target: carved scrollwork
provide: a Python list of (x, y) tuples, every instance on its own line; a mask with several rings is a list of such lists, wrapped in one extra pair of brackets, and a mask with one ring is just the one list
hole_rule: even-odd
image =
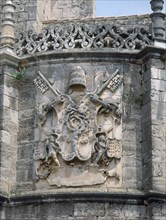
[(41, 33), (37, 34), (30, 31), (26, 33), (20, 33), (16, 40), (15, 48), (16, 54), (20, 56), (22, 55), (34, 53), (43, 51), (47, 51), (67, 49), (76, 49), (74, 48), (83, 49), (94, 48), (98, 49), (103, 48), (109, 48), (121, 50), (121, 49), (134, 50), (140, 50), (146, 46), (152, 44), (152, 40), (151, 35), (149, 31), (143, 27), (125, 27), (117, 26), (112, 23), (103, 22), (101, 21), (96, 23), (91, 21), (82, 23), (80, 22), (64, 24), (57, 24), (49, 26), (43, 29)]
[(41, 163), (40, 164), (38, 168), (37, 169), (37, 173), (36, 171), (38, 178), (42, 179), (46, 179), (50, 174), (52, 170), (51, 169), (50, 163), (49, 165), (47, 162), (43, 162)]
[(52, 42), (49, 41), (50, 35), (51, 37), (51, 32), (46, 28), (44, 29), (43, 29), (39, 37), (40, 37), (39, 41), (37, 45), (37, 49), (39, 52), (44, 51), (48, 51), (51, 46)]
[(61, 36), (62, 34), (62, 29), (61, 25), (55, 25), (55, 27), (51, 26), (50, 29), (50, 35), (51, 35), (53, 39), (52, 44), (53, 50), (55, 50), (59, 49), (59, 50), (63, 48), (63, 40)]
[(70, 131), (77, 131), (79, 133), (86, 131), (88, 129), (89, 121), (86, 115), (87, 114), (80, 111), (78, 110), (80, 109), (76, 109), (71, 107), (67, 110), (66, 115), (66, 123), (69, 130)]
[(55, 166), (60, 166), (60, 163), (57, 156), (60, 151), (60, 149), (58, 143), (57, 144), (56, 140), (58, 136), (59, 135), (53, 134), (47, 139), (46, 139), (44, 143), (39, 143), (35, 146), (34, 150), (34, 154), (33, 157), (36, 162), (35, 170), (36, 176), (36, 180), (41, 178), (43, 179), (47, 178), (50, 174), (52, 170), (51, 167), (51, 163), (53, 162)]
[(87, 24), (77, 25), (73, 25), (73, 24), (69, 26), (69, 32), (67, 33), (70, 33), (65, 40), (64, 44), (66, 49), (81, 48), (89, 48), (91, 47), (93, 42), (91, 37), (90, 34), (90, 26)]
[(132, 49), (143, 48), (147, 45), (150, 45), (151, 43), (150, 39), (149, 38), (150, 35), (147, 30), (146, 30), (142, 28), (137, 27), (133, 29), (131, 29), (131, 28), (127, 30), (127, 35), (129, 35), (125, 41), (125, 47), (128, 49)]
[[(108, 178), (114, 178), (118, 181), (120, 181), (120, 175), (118, 170), (119, 162), (122, 156), (121, 135), (121, 105), (110, 97), (118, 90), (118, 89), (122, 83), (122, 77), (118, 69), (112, 74), (104, 72), (98, 74), (98, 77), (95, 77), (94, 82), (95, 89), (91, 91), (88, 90), (87, 77), (83, 68), (78, 66), (70, 73), (67, 86), (67, 90), (65, 94), (63, 94), (57, 90), (55, 85), (49, 83), (47, 79), (39, 71), (39, 83), (33, 82), (43, 95), (43, 90), (39, 89), (41, 85), (45, 84), (55, 97), (51, 96), (51, 100), (45, 99), (48, 101), (39, 104), (36, 110), (38, 124), (36, 129), (39, 136), (39, 140), (36, 144), (34, 151), (34, 153), (36, 180), (47, 179), (51, 185), (57, 185), (61, 184), (66, 186), (81, 185), (103, 184)], [(69, 172), (72, 177), (73, 176), (73, 183), (70, 183), (67, 173)], [(58, 173), (64, 177), (64, 179), (60, 179), (56, 176)], [(80, 178), (86, 178), (82, 180), (85, 183), (80, 182)]]

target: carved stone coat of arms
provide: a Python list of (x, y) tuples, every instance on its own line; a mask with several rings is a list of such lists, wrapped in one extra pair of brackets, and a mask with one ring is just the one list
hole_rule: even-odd
[[(113, 180), (119, 183), (121, 179), (120, 165), (122, 153), (121, 138), (121, 101), (122, 77), (118, 69), (113, 73), (110, 74), (106, 71), (97, 72), (93, 77), (94, 89), (88, 89), (87, 76), (84, 70), (81, 66), (76, 66), (70, 73), (65, 92), (63, 88), (57, 90), (56, 80), (48, 79), (39, 71), (38, 76), (33, 80), (40, 93), (41, 100), (37, 100), (36, 115), (36, 128), (34, 152), (35, 176), (36, 184), (43, 180), (47, 181), (50, 186), (65, 187), (87, 186), (104, 184), (109, 180)], [(113, 97), (120, 97), (117, 99)]]

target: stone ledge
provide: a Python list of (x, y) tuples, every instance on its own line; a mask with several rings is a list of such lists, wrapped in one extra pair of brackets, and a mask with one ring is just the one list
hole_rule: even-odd
[(162, 203), (166, 203), (166, 193), (162, 193), (150, 192), (148, 193), (143, 195), (139, 194), (123, 193), (114, 194), (116, 193), (70, 193), (64, 194), (64, 193), (45, 195), (35, 195), (17, 196), (13, 196), (9, 198), (6, 198), (2, 196), (0, 196), (0, 202), (1, 204), (5, 202), (6, 203), (13, 206), (21, 204), (21, 205), (28, 204), (40, 204), (56, 202), (56, 203), (63, 202), (68, 202), (75, 203), (79, 202), (104, 203), (116, 203), (120, 204), (141, 205), (147, 205), (154, 202)]
[(138, 59), (140, 59), (144, 61), (148, 60), (150, 58), (161, 59), (165, 60), (166, 58), (166, 49), (160, 47), (152, 46), (148, 46), (146, 47), (138, 53), (137, 58)]
[(111, 16), (101, 17), (103, 16), (92, 18), (94, 17), (90, 17), (78, 19), (59, 19), (51, 20), (43, 21), (43, 25), (54, 24), (57, 22), (71, 22), (71, 20), (76, 22), (83, 21), (108, 21), (121, 20), (119, 21), (124, 20), (130, 20), (139, 19), (143, 20), (141, 19), (146, 19), (150, 20), (149, 18), (149, 14), (145, 14), (141, 15), (136, 15), (120, 16), (113, 16), (109, 17)]
[(1, 65), (5, 65), (7, 64), (14, 67), (17, 67), (20, 59), (12, 50), (8, 50), (8, 48), (6, 48), (0, 47), (0, 67)]
[(49, 59), (49, 64), (62, 63), (65, 61), (66, 63), (77, 62), (82, 62), (80, 63), (89, 62), (90, 59), (91, 61), (92, 62), (107, 62), (111, 60), (115, 61), (116, 62), (124, 62), (124, 58), (126, 62), (139, 63), (136, 58), (137, 58), (138, 52), (134, 51), (135, 52), (125, 52), (113, 51), (107, 50), (103, 52), (102, 50), (95, 51), (91, 50), (87, 51), (83, 51), (73, 50), (74, 51), (58, 52), (52, 51), (47, 53), (41, 52), (35, 55), (36, 56), (31, 55), (27, 55), (21, 58), (22, 61), (28, 61), (28, 63), (27, 68), (42, 64), (42, 65), (47, 64), (47, 63)]
[(24, 60), (29, 62), (28, 66), (34, 66), (35, 62), (39, 64), (41, 62), (43, 64), (49, 60), (49, 63), (62, 62), (62, 59), (65, 59), (65, 62), (75, 62), (76, 60), (82, 62), (86, 62), (90, 60), (96, 62), (106, 62), (112, 60), (116, 62), (125, 62), (123, 61), (129, 62), (141, 64), (143, 62), (144, 62), (150, 58), (156, 58), (165, 59), (166, 55), (166, 50), (162, 48), (158, 48), (153, 46), (147, 46), (147, 47), (140, 51), (136, 50), (132, 51), (128, 50), (124, 50), (118, 51), (120, 50), (107, 49), (101, 50), (103, 49), (93, 50), (94, 49), (85, 50), (79, 51), (81, 50), (76, 49), (61, 51), (53, 51), (41, 52), (34, 55), (36, 56), (28, 54), (21, 57), (22, 62)]

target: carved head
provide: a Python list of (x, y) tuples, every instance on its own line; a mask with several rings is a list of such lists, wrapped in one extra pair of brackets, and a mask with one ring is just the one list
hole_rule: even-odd
[(68, 88), (70, 88), (76, 86), (84, 86), (82, 87), (86, 88), (86, 75), (84, 70), (79, 66), (77, 66), (71, 73), (70, 75)]
[(49, 141), (52, 142), (53, 142), (57, 139), (58, 135), (54, 133), (53, 132), (51, 136), (50, 134)]
[(96, 136), (98, 139), (98, 141), (104, 141), (105, 143), (106, 139), (106, 133), (104, 132), (98, 132), (96, 135)]

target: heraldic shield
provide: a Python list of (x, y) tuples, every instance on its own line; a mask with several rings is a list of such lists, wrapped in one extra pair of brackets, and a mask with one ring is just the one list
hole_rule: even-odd
[(90, 159), (92, 154), (94, 150), (93, 142), (94, 138), (94, 126), (95, 128), (94, 118), (95, 116), (93, 111), (88, 106), (88, 98), (83, 99), (79, 105), (71, 104), (73, 103), (69, 104), (65, 113), (65, 118), (62, 130), (62, 135), (59, 140), (61, 141), (61, 152), (62, 158), (66, 161), (71, 161), (76, 158), (82, 161), (86, 161)]
[(52, 80), (47, 80), (43, 74), (39, 71), (37, 77), (34, 81), (35, 85), (40, 88), (44, 88), (45, 99), (37, 105), (36, 114), (37, 119), (36, 134), (38, 134), (34, 150), (35, 170), (35, 179), (40, 188), (40, 180), (47, 180), (50, 186), (80, 186), (85, 185), (87, 186), (106, 183), (107, 179), (116, 184), (120, 184), (120, 178), (119, 174), (121, 169), (121, 132), (122, 128), (121, 123), (121, 102), (120, 104), (121, 93), (120, 86), (122, 82), (122, 77), (117, 69), (112, 75), (105, 72), (100, 72), (91, 76), (94, 86), (90, 88), (86, 73), (82, 67), (78, 66), (69, 74), (68, 82), (64, 90), (58, 89)]

